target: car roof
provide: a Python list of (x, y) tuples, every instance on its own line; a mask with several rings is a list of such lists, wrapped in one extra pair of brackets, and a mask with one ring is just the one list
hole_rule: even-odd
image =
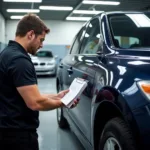
[(105, 12), (102, 12), (94, 16), (95, 17), (97, 17), (101, 15), (102, 14), (109, 15), (112, 14), (110, 15), (117, 14), (124, 14), (128, 13), (133, 14), (148, 13), (150, 13), (150, 12), (146, 11), (107, 11), (109, 12), (103, 11)]
[(127, 14), (125, 13), (135, 14), (146, 13), (150, 13), (150, 12), (146, 11), (109, 11), (111, 12), (106, 12), (105, 11), (106, 15), (111, 14)]

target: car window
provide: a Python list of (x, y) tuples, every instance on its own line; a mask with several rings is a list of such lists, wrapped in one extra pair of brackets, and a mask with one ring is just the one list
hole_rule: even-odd
[(36, 53), (35, 56), (40, 57), (53, 57), (53, 56), (52, 52), (48, 51), (40, 51)]
[(80, 53), (83, 54), (96, 54), (97, 50), (98, 51), (99, 46), (100, 32), (100, 28), (99, 21), (96, 17), (96, 19), (94, 19), (90, 22), (88, 26), (85, 34), (84, 37), (82, 44)]
[(150, 13), (139, 13), (135, 14), (125, 13), (127, 14), (122, 14), (108, 15), (108, 18), (110, 26), (113, 39), (115, 47), (127, 49), (148, 48), (150, 47)]
[(115, 40), (115, 42), (118, 42), (118, 44), (116, 43), (118, 47), (127, 48), (131, 48), (137, 45), (140, 45), (140, 39), (136, 38), (138, 37), (134, 37), (120, 36), (114, 36)]
[(80, 47), (82, 39), (84, 35), (85, 31), (85, 27), (83, 27), (79, 32), (75, 40), (71, 50), (71, 54), (78, 54), (79, 52)]

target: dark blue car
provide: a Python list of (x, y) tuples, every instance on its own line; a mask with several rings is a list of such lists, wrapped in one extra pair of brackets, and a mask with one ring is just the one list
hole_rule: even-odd
[(68, 89), (74, 78), (79, 77), (88, 80), (88, 85), (80, 97), (80, 101), (76, 108), (70, 109), (64, 107), (57, 110), (57, 115), (58, 123), (61, 128), (65, 128), (69, 125), (72, 130), (87, 150), (150, 150), (150, 13), (146, 12), (110, 12), (108, 13), (104, 12), (94, 17), (84, 25), (76, 36), (69, 52), (66, 56), (60, 63), (57, 73), (57, 88), (58, 92), (65, 89)]

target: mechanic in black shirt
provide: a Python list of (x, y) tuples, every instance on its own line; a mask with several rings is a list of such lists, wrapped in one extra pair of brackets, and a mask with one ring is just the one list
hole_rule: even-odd
[[(61, 102), (61, 98), (69, 91), (67, 90), (63, 91), (57, 94), (52, 94), (42, 95), (39, 91), (37, 85), (37, 80), (35, 70), (33, 64), (29, 55), (27, 54), (29, 53), (33, 55), (37, 52), (38, 49), (42, 47), (45, 36), (49, 31), (49, 30), (40, 18), (33, 14), (27, 14), (20, 20), (17, 26), (15, 41), (10, 41), (7, 47), (1, 52), (0, 57), (0, 150), (38, 150), (38, 136), (36, 130), (39, 125), (39, 118), (38, 120), (39, 112), (37, 111), (43, 111), (55, 109), (64, 105)], [(74, 101), (74, 107), (78, 103), (78, 99)]]

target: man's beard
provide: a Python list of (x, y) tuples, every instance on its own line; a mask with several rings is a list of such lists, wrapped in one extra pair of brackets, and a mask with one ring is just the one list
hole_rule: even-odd
[(35, 55), (37, 50), (35, 47), (31, 46), (30, 48), (29, 46), (28, 52), (33, 55)]
[(36, 53), (36, 51), (32, 49), (31, 51), (32, 55), (35, 55)]

